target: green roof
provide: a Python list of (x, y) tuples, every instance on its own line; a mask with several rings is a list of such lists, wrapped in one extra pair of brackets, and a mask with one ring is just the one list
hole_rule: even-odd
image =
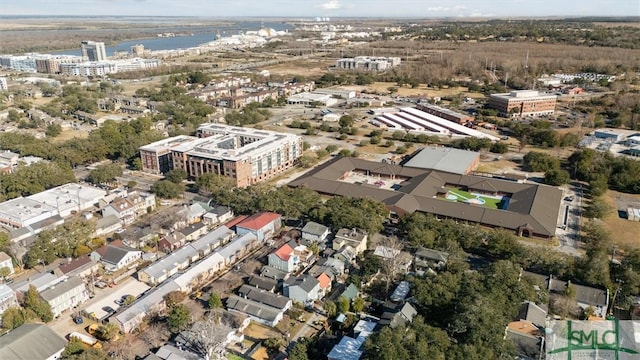
[(358, 296), (359, 290), (355, 285), (351, 284), (344, 290), (344, 291), (341, 296), (343, 296), (349, 300), (350, 301), (351, 301)]

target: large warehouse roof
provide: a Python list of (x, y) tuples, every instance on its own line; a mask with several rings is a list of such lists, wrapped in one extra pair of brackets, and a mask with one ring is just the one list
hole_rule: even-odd
[(403, 166), (441, 171), (458, 174), (466, 174), (471, 166), (479, 159), (480, 154), (476, 152), (445, 147), (428, 147), (421, 150), (408, 161)]

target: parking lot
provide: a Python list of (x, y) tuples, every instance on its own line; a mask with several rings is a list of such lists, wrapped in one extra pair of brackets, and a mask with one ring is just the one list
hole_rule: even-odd
[(137, 297), (151, 287), (133, 278), (128, 278), (125, 282), (118, 286), (113, 288), (96, 289), (96, 295), (95, 299), (100, 299), (95, 302), (88, 305), (83, 309), (88, 313), (93, 313), (97, 319), (103, 319), (110, 314), (105, 310), (108, 306), (117, 311), (120, 306), (115, 301), (120, 299), (126, 295), (130, 295)]

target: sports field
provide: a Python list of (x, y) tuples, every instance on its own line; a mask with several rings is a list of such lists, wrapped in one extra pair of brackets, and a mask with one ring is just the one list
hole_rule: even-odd
[(508, 200), (503, 197), (499, 198), (490, 196), (485, 196), (477, 194), (473, 194), (469, 192), (458, 189), (452, 188), (447, 188), (447, 193), (445, 197), (446, 200), (457, 202), (462, 202), (469, 203), (482, 206), (493, 209), (504, 209), (508, 204)]

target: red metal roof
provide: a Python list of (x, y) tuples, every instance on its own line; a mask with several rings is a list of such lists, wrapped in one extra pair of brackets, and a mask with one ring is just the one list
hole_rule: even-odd
[(326, 289), (331, 283), (331, 279), (325, 273), (321, 273), (317, 278), (321, 288)]
[(231, 229), (238, 224), (247, 218), (247, 215), (241, 215), (237, 217), (236, 217), (225, 224), (226, 227), (230, 229)]
[(236, 226), (257, 231), (264, 227), (268, 224), (281, 217), (279, 214), (270, 212), (264, 212), (255, 214), (245, 219)]
[(285, 244), (275, 251), (275, 255), (277, 256), (284, 261), (288, 261), (293, 252), (293, 248), (287, 244), (285, 242)]

